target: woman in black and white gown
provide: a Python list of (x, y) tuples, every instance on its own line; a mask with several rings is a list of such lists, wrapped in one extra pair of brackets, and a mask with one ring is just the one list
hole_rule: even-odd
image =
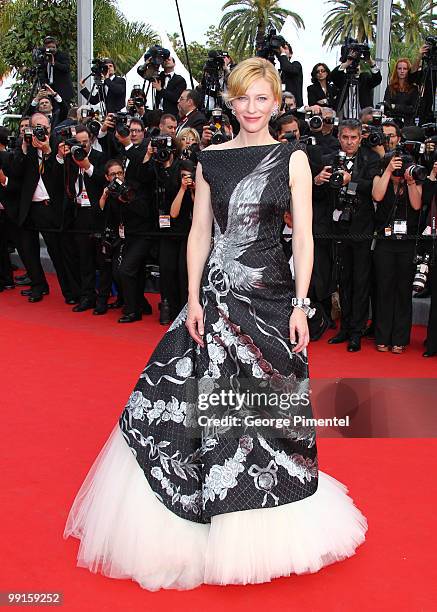
[[(302, 400), (308, 392), (308, 334), (306, 297), (313, 263), (311, 224), (311, 174), (303, 145), (274, 142), (267, 127), (281, 100), (281, 81), (271, 62), (256, 57), (241, 62), (228, 77), (228, 102), (242, 129), (234, 140), (206, 148), (199, 156), (192, 227), (188, 242), (189, 300), (152, 354), (113, 431), (86, 478), (72, 506), (64, 533), (81, 539), (77, 564), (111, 577), (133, 579), (146, 589), (172, 588), (187, 589), (202, 584), (242, 584), (264, 582), (294, 573), (315, 572), (326, 565), (350, 557), (364, 540), (368, 524), (341, 483), (319, 469), (315, 433), (311, 425), (281, 427), (227, 426), (221, 418), (200, 423), (200, 398), (207, 401), (211, 413), (211, 395), (225, 388), (235, 393), (262, 388), (289, 397), (294, 392), (300, 399), (292, 416), (311, 416), (311, 407)], [(295, 295), (291, 294), (291, 273), (280, 242), (284, 212), (290, 208), (290, 189), (292, 198)], [(240, 414), (249, 416), (254, 407), (248, 400)], [(212, 415), (229, 414), (229, 408), (221, 404)], [(210, 239), (212, 224), (215, 232), (212, 247)]]

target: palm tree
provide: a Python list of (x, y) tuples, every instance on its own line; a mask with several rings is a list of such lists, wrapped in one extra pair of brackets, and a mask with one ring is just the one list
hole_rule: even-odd
[(420, 47), (424, 40), (425, 36), (436, 33), (436, 18), (433, 10), (434, 2), (429, 0), (404, 0), (400, 3), (395, 3), (393, 7), (393, 30), (396, 38), (408, 47)]
[(327, 12), (325, 24), (322, 29), (323, 40), (323, 44), (332, 47), (342, 42), (346, 36), (350, 35), (361, 42), (374, 40), (377, 12), (378, 0), (329, 0), (328, 3), (335, 6)]
[(231, 45), (237, 59), (247, 55), (252, 55), (255, 48), (264, 37), (267, 28), (270, 23), (278, 30), (282, 27), (287, 17), (291, 17), (297, 28), (305, 28), (302, 18), (295, 12), (279, 7), (279, 0), (227, 0), (222, 8), (223, 12), (230, 7), (237, 7), (225, 13), (220, 21), (219, 29), (223, 31), (223, 39), (226, 46)]

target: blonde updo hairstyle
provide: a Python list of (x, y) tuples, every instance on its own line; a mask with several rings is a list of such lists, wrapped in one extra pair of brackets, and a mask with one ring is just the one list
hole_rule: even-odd
[(275, 100), (281, 105), (282, 99), (282, 86), (280, 77), (278, 72), (271, 62), (261, 57), (254, 57), (241, 61), (231, 72), (227, 84), (227, 92), (225, 96), (226, 105), (232, 109), (232, 100), (244, 95), (253, 82), (261, 78), (265, 79), (270, 83)]

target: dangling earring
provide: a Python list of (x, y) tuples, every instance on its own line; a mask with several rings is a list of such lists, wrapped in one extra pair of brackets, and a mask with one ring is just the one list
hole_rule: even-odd
[(236, 115), (236, 113), (234, 109), (233, 110), (233, 107), (231, 111), (234, 116)]
[(279, 106), (277, 103), (273, 109), (271, 115), (271, 119), (275, 119), (277, 116), (279, 112)]

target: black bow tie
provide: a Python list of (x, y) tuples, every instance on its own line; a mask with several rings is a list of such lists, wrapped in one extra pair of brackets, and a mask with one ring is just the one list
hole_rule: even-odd
[(172, 75), (170, 74), (165, 74), (164, 77), (166, 79), (171, 79)]

